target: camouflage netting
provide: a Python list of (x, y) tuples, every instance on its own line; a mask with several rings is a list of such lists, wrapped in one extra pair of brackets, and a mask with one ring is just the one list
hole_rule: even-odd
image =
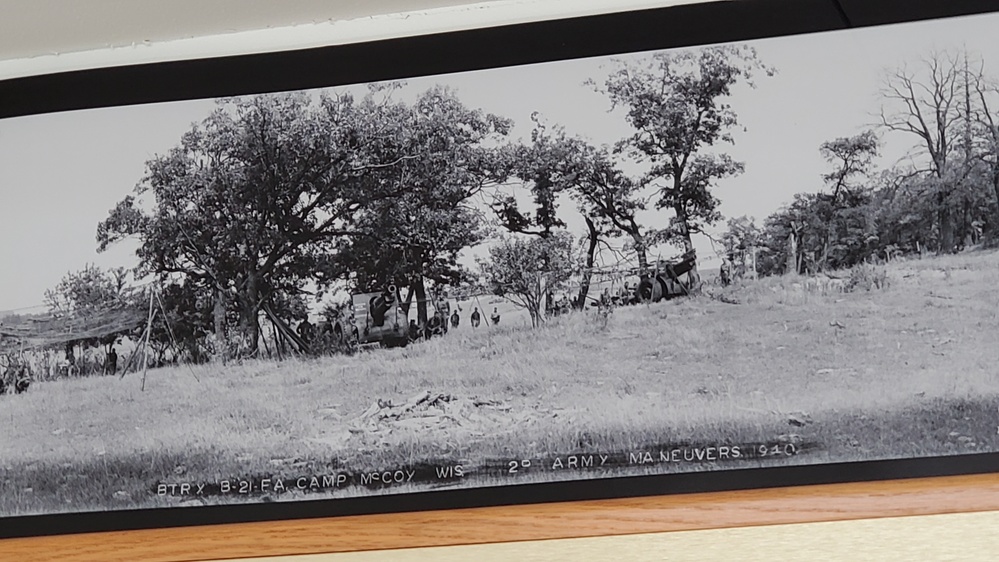
[(22, 350), (55, 347), (127, 333), (142, 327), (148, 321), (144, 312), (133, 308), (120, 308), (100, 311), (84, 315), (54, 315), (19, 317), (0, 319), (0, 353)]

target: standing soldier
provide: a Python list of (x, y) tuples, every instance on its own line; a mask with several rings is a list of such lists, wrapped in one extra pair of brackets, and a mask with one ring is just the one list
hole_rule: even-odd
[(314, 331), (313, 325), (309, 322), (308, 317), (297, 326), (297, 333), (300, 338), (307, 344), (311, 344), (313, 339)]
[(611, 298), (610, 291), (609, 287), (605, 287), (600, 297), (600, 304), (605, 307), (611, 305)]
[(106, 356), (105, 366), (104, 373), (107, 375), (112, 375), (116, 374), (118, 356), (116, 351), (114, 347), (112, 346)]
[(497, 325), (498, 324), (500, 320), (500, 316), (498, 312), (498, 308), (494, 307), (494, 310), (491, 316), (491, 320), (493, 325)]
[(460, 317), (457, 309), (452, 314), (450, 318), (452, 328), (457, 329), (458, 326), (460, 321)]
[(480, 324), (481, 320), (481, 316), (479, 312), (477, 307), (474, 307), (473, 311), (470, 316), (470, 323), (473, 328), (478, 328)]
[(447, 299), (447, 295), (446, 291), (443, 295), (443, 300), (441, 301), (439, 313), (440, 313), (441, 325), (441, 329), (444, 334), (446, 334), (448, 330), (448, 318), (450, 317), (450, 313), (451, 309), (449, 301)]
[(732, 266), (731, 255), (723, 260), (720, 269), (719, 273), (722, 286), (730, 286), (732, 279)]

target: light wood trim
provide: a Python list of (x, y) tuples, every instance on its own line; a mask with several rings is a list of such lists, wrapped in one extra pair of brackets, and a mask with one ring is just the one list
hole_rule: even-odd
[(999, 511), (947, 514), (688, 531), (467, 545), (241, 559), (234, 562), (532, 562), (575, 561), (682, 562), (784, 562), (927, 561), (955, 560), (968, 561), (995, 561), (999, 552)]
[(550, 504), (304, 520), (15, 539), (0, 541), (0, 551), (11, 560), (47, 561), (52, 560), (127, 560), (166, 561), (220, 559), (450, 545), (659, 532), (915, 515), (999, 510), (999, 474), (844, 484)]

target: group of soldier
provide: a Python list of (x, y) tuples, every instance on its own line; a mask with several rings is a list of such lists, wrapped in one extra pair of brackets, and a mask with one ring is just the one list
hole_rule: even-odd
[(610, 288), (605, 288), (600, 299), (601, 304), (605, 305), (615, 305), (620, 306), (632, 304), (637, 304), (641, 299), (636, 287), (631, 286), (630, 282), (624, 282), (623, 286), (615, 292), (611, 292)]
[[(428, 320), (425, 326), (421, 327), (417, 320), (411, 318), (409, 326), (409, 335), (410, 341), (416, 341), (420, 339), (429, 339), (435, 336), (441, 336), (448, 333), (448, 329), (457, 329), (461, 322), (461, 307), (456, 302), (456, 309), (452, 311), (450, 304), (447, 300), (443, 300), (435, 312)], [(469, 317), (470, 324), (473, 329), (479, 328), (482, 322), (482, 315), (477, 307), (474, 307)], [(489, 318), (492, 325), (498, 325), (501, 317), (496, 306)]]
[[(95, 373), (99, 370), (102, 375), (112, 375), (117, 374), (119, 357), (113, 341), (106, 344), (103, 364), (96, 361), (92, 371), (87, 371)], [(73, 343), (66, 343), (64, 358), (58, 365), (59, 371), (65, 376), (76, 376), (81, 374), (81, 367), (77, 362)]]
[(8, 365), (5, 367), (0, 366), (0, 395), (7, 393), (21, 394), (27, 390), (31, 382), (31, 372), (26, 363), (8, 358)]
[[(313, 348), (318, 347), (322, 349), (326, 349), (335, 344), (342, 344), (342, 340), (344, 335), (339, 327), (338, 319), (332, 319), (328, 318), (317, 324), (312, 324), (307, 318), (299, 323), (295, 331), (303, 343)], [(349, 320), (352, 325), (353, 319), (351, 313)]]
[[(409, 320), (408, 334), (410, 341), (427, 340), (436, 336), (441, 336), (448, 333), (449, 329), (456, 329), (460, 326), (463, 312), (460, 305), (456, 304), (456, 309), (452, 310), (450, 303), (446, 300), (441, 300), (437, 309), (423, 326), (414, 319)], [(336, 320), (328, 319), (317, 326), (306, 319), (299, 323), (295, 330), (300, 339), (306, 344), (313, 345), (317, 342), (331, 338), (346, 336), (347, 334), (335, 333), (335, 326), (339, 325)], [(478, 307), (473, 307), (469, 320), (471, 327), (477, 330), (482, 324), (484, 315), (480, 312)], [(489, 318), (489, 322), (493, 325), (498, 325), (502, 316), (495, 306)], [(344, 318), (349, 326), (353, 326), (353, 314), (348, 318)]]

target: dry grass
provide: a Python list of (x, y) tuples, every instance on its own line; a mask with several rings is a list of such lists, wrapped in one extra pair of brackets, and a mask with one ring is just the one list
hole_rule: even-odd
[[(473, 331), (466, 326), (442, 338), (403, 349), (374, 351), (351, 357), (170, 368), (151, 371), (143, 393), (138, 376), (40, 382), (22, 396), (0, 396), (0, 451), (0, 514), (176, 505), (151, 493), (156, 482), (209, 481), (237, 476), (322, 474), (412, 466), (454, 459), (482, 469), (482, 479), (466, 478), (469, 486), (497, 481), (495, 469), (506, 458), (545, 458), (577, 452), (629, 452), (682, 441), (704, 444), (770, 442), (794, 432), (813, 449), (787, 462), (821, 462), (997, 450), (995, 398), (999, 395), (999, 252), (974, 253), (890, 264), (887, 289), (844, 293), (794, 278), (770, 278), (729, 288), (738, 306), (703, 297), (617, 309), (604, 324), (588, 314), (574, 314), (531, 331), (506, 312), (503, 325)], [(451, 427), (431, 435), (401, 430), (377, 436), (349, 433), (346, 425), (378, 399), (400, 401), (422, 390), (501, 400), (510, 407), (507, 420), (488, 427)], [(789, 427), (787, 415), (804, 412), (812, 419), (804, 428)], [(544, 473), (534, 479), (594, 475)], [(644, 467), (624, 467), (619, 473), (651, 470)], [(711, 462), (687, 468), (712, 468)]]

